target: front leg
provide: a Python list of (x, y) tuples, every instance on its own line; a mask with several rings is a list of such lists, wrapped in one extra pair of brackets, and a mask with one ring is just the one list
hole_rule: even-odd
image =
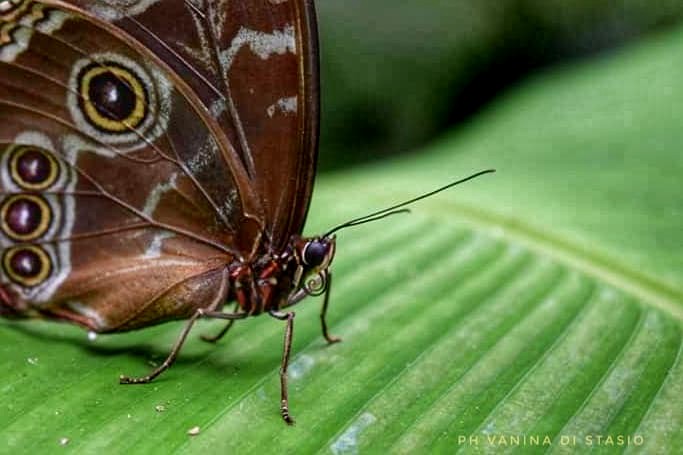
[(331, 291), (332, 281), (332, 272), (330, 271), (327, 276), (327, 287), (325, 291), (324, 300), (320, 315), (322, 330), (323, 335), (329, 344), (333, 344), (342, 341), (341, 338), (336, 337), (329, 335), (327, 326), (326, 317), (329, 301)]
[(276, 319), (288, 322), (287, 323), (285, 333), (282, 359), (280, 372), (281, 392), (281, 414), (286, 423), (290, 425), (294, 425), (294, 421), (289, 412), (288, 388), (287, 381), (287, 372), (291, 350), (293, 333), (293, 323), (295, 315), (295, 312), (282, 313), (275, 311), (270, 311), (269, 314)]

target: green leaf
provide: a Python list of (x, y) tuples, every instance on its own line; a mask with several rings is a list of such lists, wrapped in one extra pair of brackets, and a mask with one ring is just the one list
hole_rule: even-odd
[[(278, 416), (279, 366), (284, 326), (265, 316), (242, 322), (216, 347), (199, 342), (196, 334), (215, 331), (221, 324), (204, 324), (192, 335), (174, 368), (148, 386), (118, 386), (118, 374), (142, 374), (165, 357), (183, 324), (169, 324), (133, 333), (88, 339), (78, 327), (34, 321), (0, 324), (0, 452), (54, 453), (60, 450), (82, 453), (251, 453), (271, 449), (294, 453), (434, 453), (516, 450), (561, 453), (584, 449), (677, 453), (683, 452), (683, 362), (680, 357), (683, 310), (683, 198), (681, 194), (683, 119), (683, 61), (672, 57), (683, 53), (683, 31), (659, 37), (615, 56), (544, 74), (517, 90), (458, 133), (409, 158), (320, 177), (308, 231), (316, 233), (333, 224), (410, 197), (480, 169), (496, 166), (498, 173), (415, 205), (414, 213), (340, 232), (329, 321), (333, 333), (345, 338), (343, 343), (327, 347), (320, 336), (317, 300), (311, 299), (297, 307), (293, 363), (290, 369), (291, 408), (298, 425), (288, 428)], [(186, 433), (197, 425), (201, 432), (194, 437)]]

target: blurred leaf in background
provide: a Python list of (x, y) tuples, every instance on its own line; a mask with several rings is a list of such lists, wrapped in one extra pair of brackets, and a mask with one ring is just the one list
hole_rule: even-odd
[(670, 25), (683, 17), (683, 2), (672, 0), (649, 2), (642, 0), (484, 0), (318, 0), (322, 44), (323, 108), (321, 169), (329, 169), (407, 151), (465, 120), (505, 89), (538, 67), (565, 59), (603, 51), (655, 29)]

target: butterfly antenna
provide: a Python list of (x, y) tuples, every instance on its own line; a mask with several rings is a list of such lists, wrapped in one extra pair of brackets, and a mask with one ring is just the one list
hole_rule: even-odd
[(486, 174), (495, 172), (495, 169), (488, 169), (476, 173), (464, 178), (448, 184), (432, 191), (411, 199), (355, 219), (350, 220), (335, 227), (326, 233), (323, 237), (327, 237), (344, 228), (361, 225), (383, 219), (397, 214), (406, 213), (410, 213), (410, 209), (405, 209), (406, 206), (435, 195), (453, 187)]

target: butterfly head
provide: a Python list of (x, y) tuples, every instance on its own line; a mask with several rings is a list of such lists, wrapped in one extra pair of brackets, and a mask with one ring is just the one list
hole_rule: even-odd
[(317, 237), (306, 239), (300, 247), (299, 256), (304, 267), (310, 271), (318, 271), (327, 269), (330, 265), (334, 257), (336, 246), (336, 239), (334, 235), (329, 237)]
[(336, 248), (336, 236), (330, 236), (303, 238), (296, 238), (294, 242), (294, 250), (299, 268), (298, 275), (303, 278), (323, 273), (327, 273), (335, 254)]
[(329, 268), (334, 257), (336, 246), (336, 239), (334, 235), (328, 236), (305, 238), (295, 237), (293, 243), (294, 256), (296, 260), (297, 265), (293, 281), (295, 292), (294, 300), (298, 301), (306, 295), (319, 295), (325, 292), (327, 288), (329, 279)]

